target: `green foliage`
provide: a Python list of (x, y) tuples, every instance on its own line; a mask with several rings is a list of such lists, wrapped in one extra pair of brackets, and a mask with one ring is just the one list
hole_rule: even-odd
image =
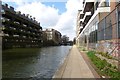
[(84, 49), (83, 47), (82, 51), (86, 51), (85, 47)]
[[(116, 67), (114, 66), (113, 66), (104, 59), (105, 60), (102, 60), (95, 55), (96, 52), (94, 51), (90, 51), (88, 52), (87, 53), (88, 57), (90, 58), (93, 63), (94, 64), (95, 64), (98, 69), (99, 72), (97, 73), (100, 73), (102, 75), (106, 75), (111, 77), (112, 78), (120, 78), (119, 74), (120, 76), (120, 72), (118, 72)], [(105, 56), (107, 55), (104, 53), (98, 53)]]
[(81, 49), (79, 50), (85, 51), (87, 50), (83, 47), (78, 47)]
[(99, 54), (109, 59), (113, 59), (114, 58), (107, 53), (101, 52), (96, 52)]

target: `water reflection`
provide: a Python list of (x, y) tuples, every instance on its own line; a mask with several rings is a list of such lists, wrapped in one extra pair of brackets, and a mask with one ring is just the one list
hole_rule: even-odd
[(19, 53), (21, 55), (16, 54), (18, 55), (14, 56), (15, 58), (16, 59), (10, 58), (12, 56), (9, 56), (9, 59), (7, 59), (7, 56), (8, 54), (3, 55), (3, 77), (6, 78), (27, 78), (31, 77), (44, 78), (51, 78), (54, 74), (57, 69), (60, 65), (60, 64), (65, 57), (66, 55), (67, 57), (68, 52), (71, 47), (72, 46), (61, 46), (57, 47), (48, 47), (34, 50), (37, 52), (33, 53), (35, 52), (30, 53), (30, 55), (28, 54), (29, 50), (28, 51), (28, 52), (25, 51), (27, 56), (25, 57), (20, 57), (23, 56), (23, 55)]

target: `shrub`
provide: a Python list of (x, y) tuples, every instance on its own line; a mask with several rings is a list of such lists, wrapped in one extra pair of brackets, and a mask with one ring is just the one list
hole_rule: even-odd
[[(90, 52), (87, 52), (88, 57), (90, 58), (93, 63), (94, 65), (95, 63), (95, 66), (99, 69), (97, 70), (99, 74), (100, 73), (102, 75), (106, 75), (111, 77), (112, 78), (120, 78), (119, 74), (120, 76), (120, 72), (118, 72), (116, 66), (113, 66), (104, 59), (105, 60), (102, 60), (94, 54), (97, 52), (93, 51), (88, 51)], [(105, 56), (109, 55), (106, 53), (100, 52), (97, 54), (101, 54)]]
[(99, 54), (109, 59), (113, 59), (114, 58), (107, 53), (109, 52), (103, 53), (105, 52), (96, 52)]

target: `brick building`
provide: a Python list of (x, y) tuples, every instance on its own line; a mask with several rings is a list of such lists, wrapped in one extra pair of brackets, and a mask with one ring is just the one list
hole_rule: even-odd
[[(44, 36), (43, 44), (47, 46), (50, 46), (61, 45), (61, 36), (62, 36), (60, 32), (54, 29), (45, 29), (43, 32), (43, 38)], [(46, 36), (46, 37), (45, 38), (45, 36)]]

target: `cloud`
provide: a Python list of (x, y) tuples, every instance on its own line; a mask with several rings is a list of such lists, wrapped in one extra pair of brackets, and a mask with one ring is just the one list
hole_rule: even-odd
[(36, 18), (36, 20), (40, 22), (42, 27), (46, 27), (55, 26), (58, 20), (60, 15), (58, 13), (58, 9), (57, 9), (53, 6), (54, 7), (47, 6), (43, 4), (40, 2), (31, 2), (33, 3), (28, 3), (24, 5), (20, 6), (15, 10), (20, 11), (23, 13), (28, 14), (29, 14)]
[(6, 3), (11, 2), (16, 3), (16, 5), (21, 5), (27, 3), (31, 1), (34, 1), (32, 0), (1, 0)]
[(82, 9), (82, 0), (80, 3), (80, 0), (68, 0), (66, 4), (66, 7), (67, 11), (60, 16), (62, 17), (60, 17), (58, 22), (55, 28), (59, 29), (62, 33), (63, 34), (69, 36), (71, 40), (75, 37), (76, 33), (75, 35), (76, 25), (77, 17), (77, 13), (79, 9)]
[[(61, 14), (57, 13), (59, 12), (59, 9), (55, 8), (54, 4), (53, 6), (45, 6), (47, 5), (40, 3), (42, 2), (39, 2), (43, 0), (9, 0), (10, 1), (15, 3), (19, 6), (15, 9), (18, 11), (21, 11), (22, 13), (29, 14), (36, 18), (36, 20), (40, 22), (42, 27), (45, 28), (53, 28), (59, 31), (64, 35), (68, 35), (66, 36), (70, 37), (70, 41), (71, 39), (72, 41), (75, 36), (76, 23), (77, 19), (76, 21), (77, 16), (77, 12), (81, 7), (82, 9), (82, 1), (80, 0), (65, 0), (67, 1), (66, 4), (66, 12), (65, 12)], [(56, 0), (61, 2), (62, 1), (64, 2), (64, 0), (58, 0)], [(54, 0), (51, 1), (54, 2)], [(5, 0), (7, 1), (9, 1), (7, 0)]]
[(17, 2), (15, 3), (20, 2), (35, 2), (33, 1), (42, 2), (67, 2), (69, 0), (3, 0), (1, 1), (8, 2)]

